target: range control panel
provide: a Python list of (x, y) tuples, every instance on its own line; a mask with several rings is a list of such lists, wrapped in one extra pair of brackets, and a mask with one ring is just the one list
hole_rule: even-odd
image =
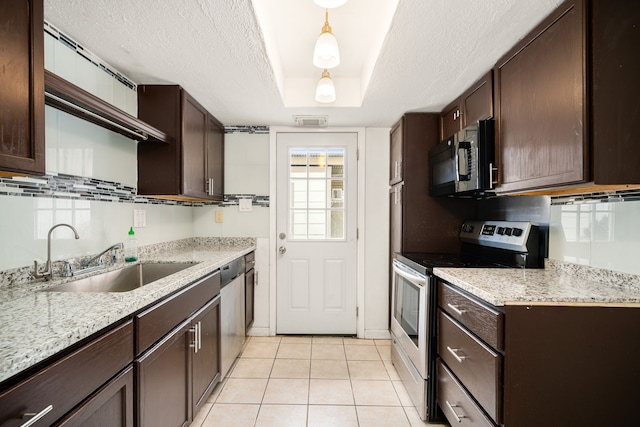
[(530, 222), (502, 221), (467, 221), (462, 225), (460, 235), (461, 241), (469, 243), (511, 250), (521, 252), (528, 252), (527, 243), (529, 235), (536, 226)]

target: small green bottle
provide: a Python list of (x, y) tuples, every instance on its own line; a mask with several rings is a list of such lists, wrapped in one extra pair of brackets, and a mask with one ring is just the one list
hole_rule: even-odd
[(137, 250), (137, 241), (135, 237), (135, 233), (132, 226), (128, 233), (129, 237), (125, 245), (125, 262), (133, 262), (138, 259)]

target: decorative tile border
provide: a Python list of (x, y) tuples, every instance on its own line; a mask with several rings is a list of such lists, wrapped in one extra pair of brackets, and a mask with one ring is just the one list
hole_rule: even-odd
[(640, 200), (640, 189), (632, 189), (628, 190), (607, 191), (563, 196), (551, 196), (551, 205), (563, 205), (589, 203), (606, 203), (630, 201), (636, 201)]
[(85, 59), (90, 62), (133, 91), (137, 91), (137, 85), (132, 81), (107, 64), (101, 59), (71, 38), (57, 29), (51, 24), (45, 20), (44, 23), (44, 31), (53, 37)]
[(232, 133), (239, 133), (260, 134), (269, 134), (269, 126), (260, 126), (238, 125), (231, 125), (229, 126), (224, 126), (225, 134)]
[(180, 201), (155, 198), (138, 195), (136, 188), (115, 182), (63, 174), (53, 174), (42, 176), (24, 176), (0, 177), (0, 196), (5, 195), (29, 197), (42, 197), (123, 203), (174, 205), (195, 207), (215, 205), (224, 206), (239, 205), (238, 199), (251, 198), (253, 206), (264, 207), (269, 207), (269, 196), (263, 196), (244, 194), (225, 195), (224, 201), (220, 202), (194, 201)]

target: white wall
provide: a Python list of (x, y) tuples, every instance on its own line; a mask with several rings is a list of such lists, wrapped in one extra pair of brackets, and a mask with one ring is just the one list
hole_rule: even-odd
[(364, 237), (365, 241), (364, 256), (365, 306), (364, 310), (365, 322), (365, 338), (388, 338), (389, 305), (389, 234), (388, 230), (389, 216), (388, 171), (389, 159), (389, 128), (367, 128), (366, 133), (366, 147), (364, 163), (365, 173)]
[(628, 202), (592, 203), (551, 206), (549, 258), (569, 262), (634, 274), (640, 274), (640, 264), (637, 259), (640, 252), (640, 228), (638, 224), (640, 217), (640, 201), (626, 201)]

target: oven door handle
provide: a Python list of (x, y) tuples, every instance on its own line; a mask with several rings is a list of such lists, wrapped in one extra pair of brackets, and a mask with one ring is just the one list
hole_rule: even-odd
[(417, 273), (410, 269), (404, 266), (403, 264), (396, 260), (393, 260), (393, 271), (397, 274), (413, 283), (418, 285), (425, 286), (426, 284), (426, 277)]

